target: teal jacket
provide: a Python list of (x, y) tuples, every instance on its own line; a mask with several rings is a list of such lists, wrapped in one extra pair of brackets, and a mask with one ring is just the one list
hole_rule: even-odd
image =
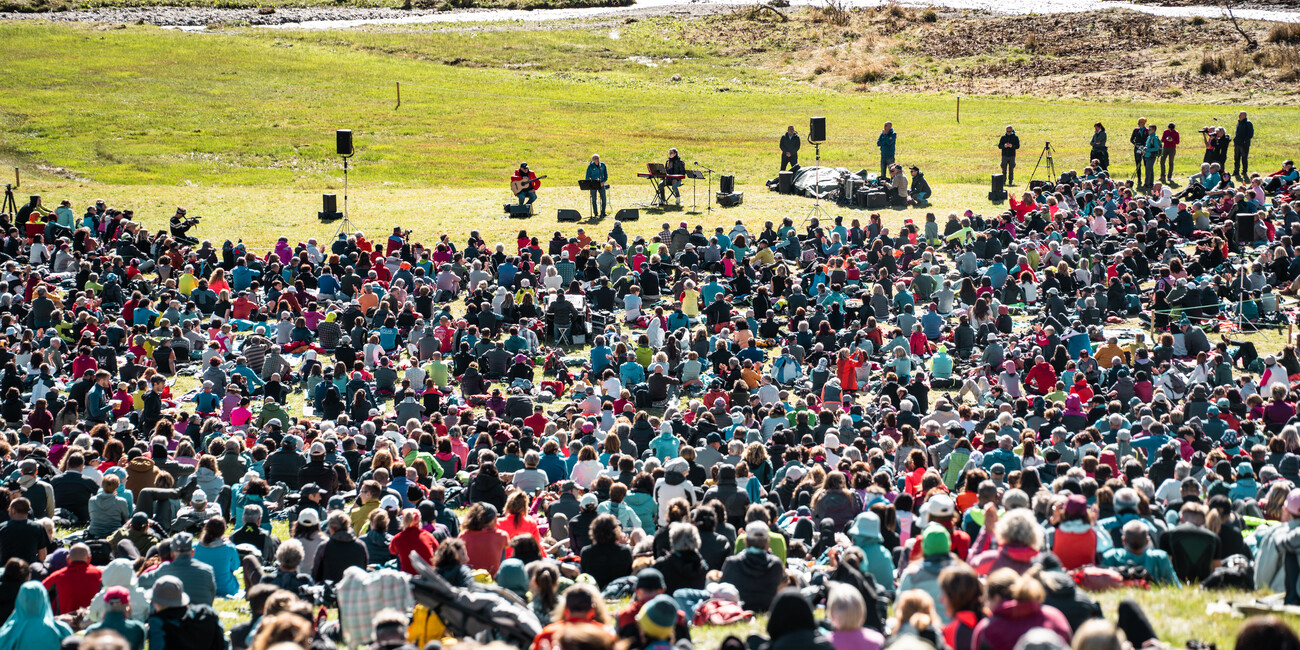
[(115, 611), (107, 611), (102, 621), (87, 628), (88, 634), (101, 630), (110, 630), (118, 633), (128, 642), (132, 650), (144, 650), (147, 633), (147, 626), (139, 621), (125, 618), (123, 613)]
[(1109, 567), (1136, 566), (1144, 568), (1152, 577), (1154, 583), (1164, 585), (1183, 586), (1174, 572), (1170, 558), (1166, 552), (1150, 548), (1141, 554), (1135, 554), (1125, 548), (1113, 548), (1103, 553), (1103, 565)]
[(586, 172), (585, 178), (588, 180), (597, 180), (605, 183), (608, 179), (607, 169), (604, 163), (589, 162)]
[(652, 495), (647, 493), (632, 491), (627, 494), (624, 503), (631, 508), (640, 521), (642, 529), (648, 534), (653, 535), (656, 530), (658, 507)]
[(888, 134), (882, 132), (878, 137), (877, 144), (880, 150), (882, 158), (893, 158), (895, 155), (895, 147), (897, 135), (897, 131), (891, 130)]

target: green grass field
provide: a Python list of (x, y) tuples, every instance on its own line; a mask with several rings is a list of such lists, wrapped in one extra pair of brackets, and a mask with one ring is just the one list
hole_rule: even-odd
[[(716, 46), (685, 41), (681, 20), (656, 18), (610, 28), (576, 24), (549, 30), (377, 28), (342, 32), (293, 32), (250, 29), (197, 34), (143, 27), (9, 23), (0, 25), (0, 48), (13, 86), (0, 97), (0, 160), (24, 167), (26, 189), (82, 205), (99, 196), (135, 210), (154, 227), (179, 203), (211, 218), (202, 231), (211, 238), (240, 236), (253, 245), (267, 245), (280, 235), (321, 236), (334, 230), (313, 220), (322, 191), (342, 192), (341, 164), (332, 149), (335, 128), (354, 128), (358, 152), (352, 163), (350, 202), (355, 222), (369, 232), (402, 223), (424, 233), (478, 229), (503, 237), (521, 224), (496, 217), (508, 196), (504, 181), (520, 159), (550, 176), (532, 229), (553, 225), (554, 208), (581, 205), (574, 185), (591, 153), (601, 153), (611, 169), (616, 206), (640, 200), (648, 193), (634, 174), (676, 145), (685, 158), (737, 176), (747, 204), (713, 218), (758, 221), (806, 214), (810, 201), (767, 195), (760, 183), (776, 173), (776, 139), (788, 123), (804, 131), (809, 115), (826, 115), (831, 140), (823, 149), (823, 162), (853, 169), (878, 167), (875, 137), (883, 120), (893, 120), (900, 132), (898, 160), (922, 167), (936, 191), (935, 211), (993, 209), (984, 198), (988, 174), (996, 171), (995, 141), (1005, 123), (1016, 124), (1024, 143), (1019, 178), (1026, 180), (1044, 140), (1054, 144), (1058, 169), (1082, 166), (1093, 121), (1109, 123), (1115, 169), (1128, 173), (1126, 133), (1137, 116), (1180, 123), (1191, 140), (1196, 125), (1234, 120), (1237, 105), (962, 97), (960, 124), (954, 94), (869, 93), (815, 87)], [(1257, 167), (1270, 170), (1300, 147), (1299, 109), (1280, 105), (1250, 108), (1259, 135), (1252, 151)], [(660, 219), (650, 216), (636, 230), (656, 230)], [(1182, 168), (1191, 172), (1194, 147), (1183, 153)], [(396, 83), (402, 83), (402, 105), (397, 108)]]

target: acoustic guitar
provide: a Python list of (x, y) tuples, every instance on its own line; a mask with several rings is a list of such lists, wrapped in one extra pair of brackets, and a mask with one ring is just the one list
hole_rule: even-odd
[(532, 179), (525, 178), (518, 180), (512, 180), (510, 185), (511, 193), (516, 195), (527, 188), (531, 188), (531, 184), (536, 181), (547, 178), (546, 174)]

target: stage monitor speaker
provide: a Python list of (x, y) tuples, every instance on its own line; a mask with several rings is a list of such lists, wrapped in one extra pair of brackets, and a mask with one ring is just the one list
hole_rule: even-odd
[(616, 212), (615, 219), (620, 222), (627, 221), (637, 221), (639, 218), (639, 209), (621, 209)]
[(721, 175), (719, 185), (719, 194), (729, 194), (734, 193), (735, 178), (734, 175)]
[(336, 130), (336, 146), (337, 154), (341, 156), (349, 156), (353, 155), (352, 131), (349, 129), (345, 130)]
[(818, 116), (816, 117), (811, 117), (810, 121), (808, 139), (810, 143), (820, 143), (826, 141), (826, 124), (825, 117)]
[(727, 193), (719, 192), (716, 196), (717, 203), (722, 207), (732, 207), (740, 205), (743, 203), (743, 192), (737, 192)]
[(519, 204), (503, 204), (504, 212), (511, 218), (526, 218), (531, 217), (533, 213), (531, 204), (517, 205)]
[(793, 187), (793, 171), (781, 171), (778, 175), (778, 192), (781, 194), (790, 194)]
[(562, 222), (578, 222), (582, 220), (582, 215), (580, 211), (571, 209), (557, 209), (557, 221)]
[(991, 190), (988, 196), (991, 202), (998, 202), (1006, 200), (1007, 196), (1005, 189), (1005, 174), (991, 174)]

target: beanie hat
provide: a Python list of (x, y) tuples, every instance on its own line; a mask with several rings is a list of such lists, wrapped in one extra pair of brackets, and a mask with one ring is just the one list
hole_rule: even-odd
[(922, 532), (922, 545), (923, 555), (927, 557), (934, 555), (940, 555), (949, 553), (951, 548), (951, 537), (947, 530), (938, 524), (931, 524)]
[(647, 636), (657, 639), (671, 638), (677, 619), (678, 611), (677, 603), (668, 595), (659, 595), (649, 601), (641, 609), (636, 618), (638, 625)]

